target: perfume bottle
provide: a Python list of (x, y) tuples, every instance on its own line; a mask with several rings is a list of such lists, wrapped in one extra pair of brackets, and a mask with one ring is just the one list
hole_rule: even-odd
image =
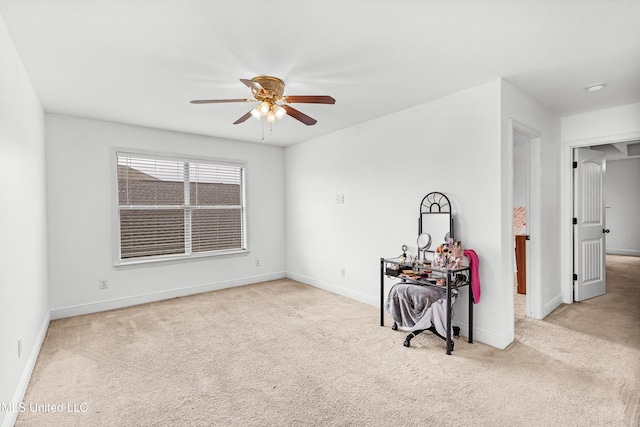
[(454, 244), (452, 251), (452, 255), (454, 259), (462, 258), (463, 256), (463, 250), (461, 241), (456, 241)]

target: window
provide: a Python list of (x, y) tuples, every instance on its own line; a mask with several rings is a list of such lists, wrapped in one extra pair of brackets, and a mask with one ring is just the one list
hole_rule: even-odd
[(244, 168), (243, 164), (198, 160), (160, 157), (125, 153), (117, 153), (118, 201), (117, 207), (118, 237), (119, 247), (118, 260), (120, 264), (144, 261), (192, 257), (241, 251), (246, 250), (245, 239)]

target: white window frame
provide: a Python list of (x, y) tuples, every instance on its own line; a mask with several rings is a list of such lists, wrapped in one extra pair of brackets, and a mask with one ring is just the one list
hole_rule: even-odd
[[(112, 148), (112, 169), (113, 179), (112, 190), (113, 246), (113, 266), (132, 266), (153, 263), (180, 262), (189, 260), (249, 253), (248, 241), (246, 193), (247, 179), (247, 161), (167, 154), (147, 151)], [(121, 259), (120, 210), (119, 202), (118, 163), (118, 157), (130, 157), (154, 160), (161, 160), (182, 162), (205, 163), (219, 165), (239, 167), (242, 172), (241, 204), (242, 214), (242, 247), (237, 249), (221, 250), (205, 252), (191, 252), (191, 244), (190, 223), (185, 219), (185, 253)], [(188, 175), (185, 175), (185, 201), (189, 203)]]

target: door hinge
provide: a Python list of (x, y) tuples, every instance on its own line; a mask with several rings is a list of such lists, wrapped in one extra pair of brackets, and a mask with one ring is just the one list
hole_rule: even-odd
[(573, 280), (576, 281), (578, 280), (578, 278), (577, 274), (573, 274)]
[(575, 160), (572, 164), (572, 166), (575, 170), (577, 168), (578, 164), (577, 160), (576, 162)]
[(578, 221), (577, 223), (577, 218), (573, 218), (572, 221), (573, 225), (577, 225)]

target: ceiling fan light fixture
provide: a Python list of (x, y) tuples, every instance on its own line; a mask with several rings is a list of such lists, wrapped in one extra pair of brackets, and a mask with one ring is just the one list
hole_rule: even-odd
[(261, 114), (266, 116), (269, 112), (271, 108), (270, 104), (266, 101), (263, 101), (258, 107)]
[(250, 111), (251, 114), (255, 119), (260, 120), (262, 116), (262, 114), (258, 106)]
[(283, 118), (286, 114), (286, 110), (284, 108), (277, 104), (274, 104), (273, 109), (273, 111), (275, 115), (276, 120)]
[[(284, 96), (284, 82), (280, 79), (270, 76), (258, 76), (250, 80), (246, 79), (239, 79), (243, 84), (250, 88), (253, 95), (254, 99), (241, 98), (229, 99), (191, 100), (191, 104), (213, 104), (231, 102), (235, 103), (258, 102), (257, 106), (242, 116), (233, 123), (234, 125), (244, 123), (249, 117), (253, 117), (259, 120), (264, 116), (267, 121), (272, 123), (286, 116), (289, 116), (308, 126), (314, 125), (318, 122), (313, 118), (290, 106), (289, 103), (320, 104), (335, 104), (335, 98), (325, 95), (304, 95)], [(281, 106), (278, 102), (287, 104)]]

